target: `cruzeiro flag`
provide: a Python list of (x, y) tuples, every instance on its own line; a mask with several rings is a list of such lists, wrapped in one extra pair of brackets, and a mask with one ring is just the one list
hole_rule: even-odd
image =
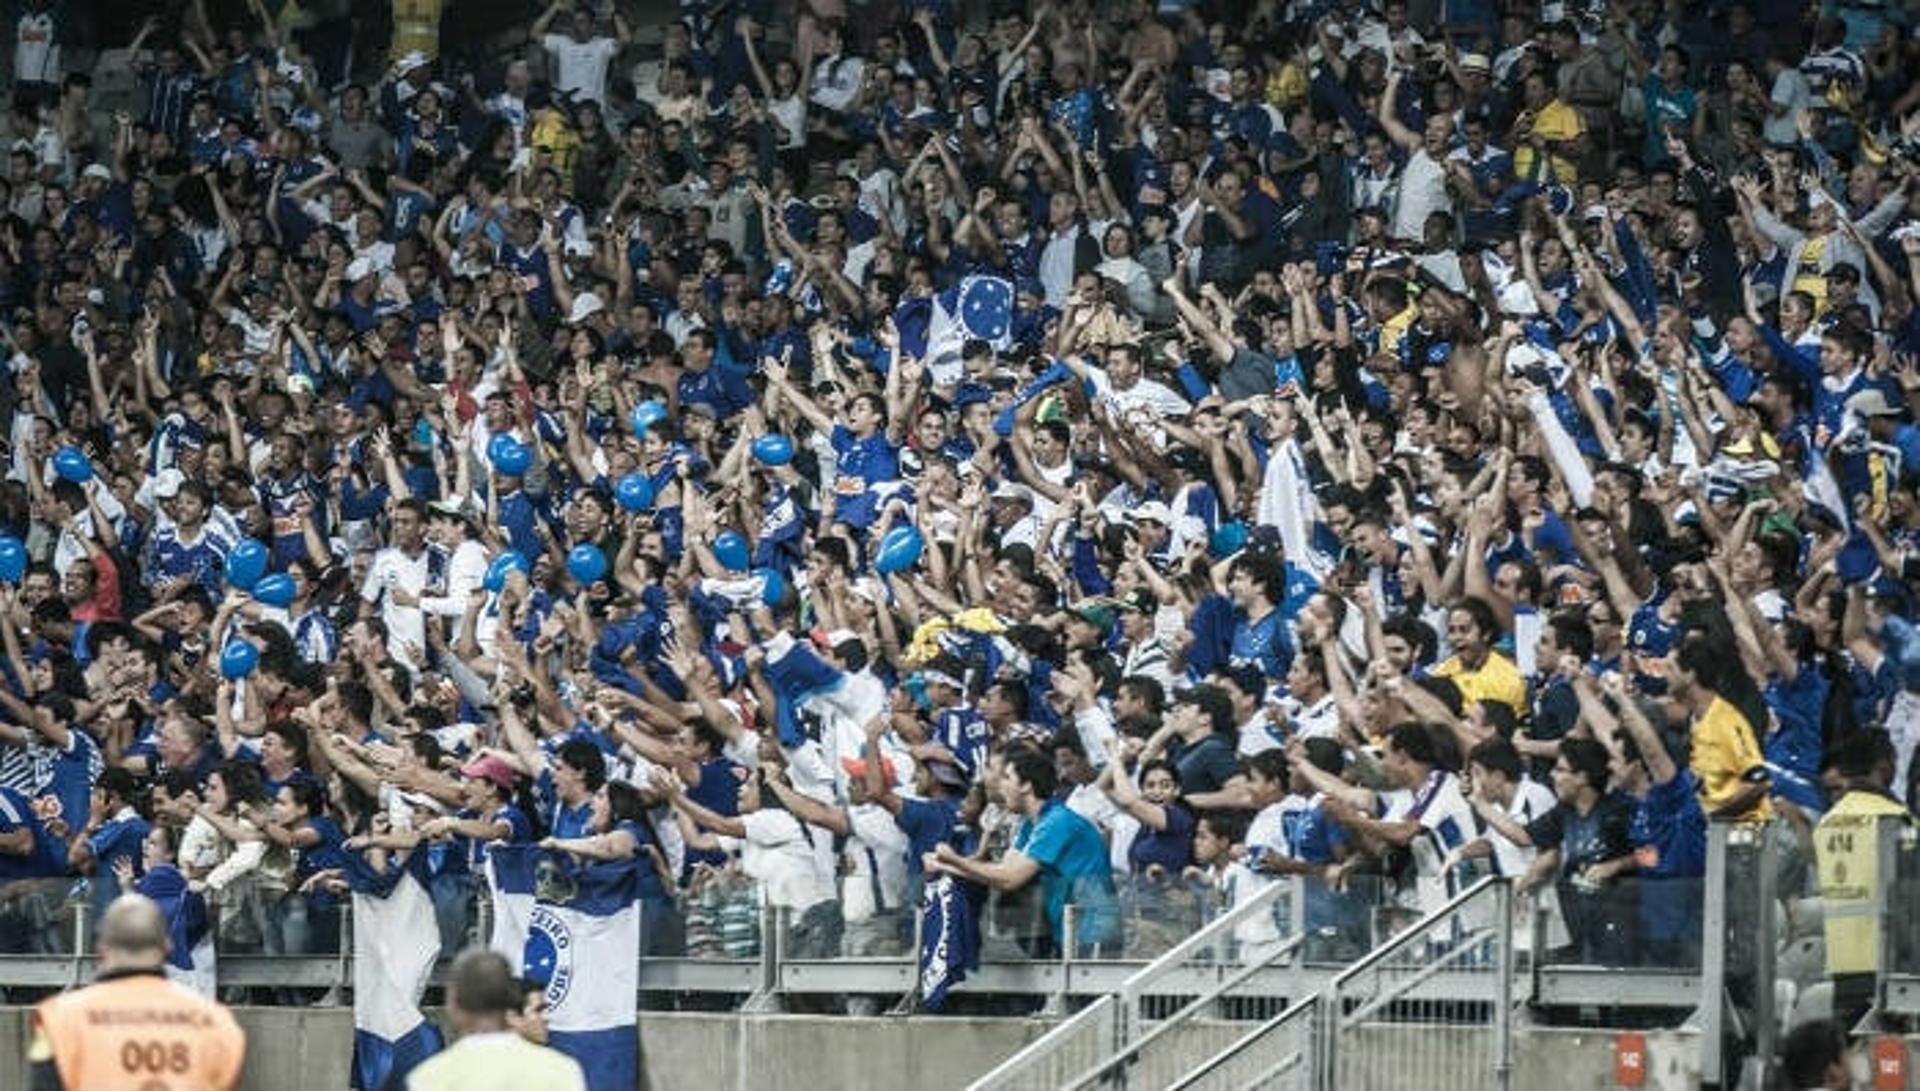
[(589, 1091), (631, 1091), (638, 1086), (637, 996), (640, 949), (639, 861), (580, 863), (561, 853), (528, 845), (493, 845), (487, 857), (494, 912), (492, 945), (530, 980), (545, 985), (551, 1046), (575, 1059), (586, 1074)]
[(1003, 277), (976, 274), (963, 277), (958, 284), (935, 296), (928, 325), (925, 361), (931, 366), (939, 365), (951, 359), (957, 361), (967, 339), (980, 339), (999, 352), (1010, 347), (1015, 294), (1012, 283)]

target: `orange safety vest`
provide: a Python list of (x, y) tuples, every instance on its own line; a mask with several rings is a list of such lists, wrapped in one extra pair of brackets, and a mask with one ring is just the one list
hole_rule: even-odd
[(230, 1091), (238, 1085), (245, 1053), (245, 1035), (227, 1009), (154, 972), (138, 971), (108, 976), (88, 987), (52, 997), (36, 1007), (29, 1061), (36, 1063), (52, 1062), (66, 1091)]

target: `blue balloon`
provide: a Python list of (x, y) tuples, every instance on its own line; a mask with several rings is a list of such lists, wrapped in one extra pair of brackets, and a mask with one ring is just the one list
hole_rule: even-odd
[(581, 544), (573, 547), (567, 556), (567, 566), (570, 573), (581, 585), (589, 585), (598, 581), (607, 573), (608, 563), (602, 550), (597, 546), (590, 544)]
[(634, 472), (623, 476), (617, 483), (615, 489), (615, 499), (622, 509), (629, 512), (640, 512), (652, 506), (655, 498), (654, 488), (650, 479), (642, 473)]
[(757, 460), (766, 466), (781, 466), (790, 463), (794, 454), (794, 447), (790, 438), (777, 433), (770, 433), (757, 438), (752, 445), (752, 453)]
[(763, 603), (769, 607), (778, 607), (785, 597), (787, 586), (785, 578), (779, 570), (771, 568), (761, 568), (755, 570), (753, 574), (764, 582), (761, 597)]
[(278, 608), (283, 608), (291, 604), (296, 594), (296, 588), (292, 577), (285, 573), (273, 573), (259, 579), (250, 592), (256, 600), (266, 605)]
[(17, 585), (23, 576), (29, 560), (26, 549), (21, 539), (11, 535), (0, 535), (0, 582)]
[(1214, 556), (1223, 558), (1239, 551), (1244, 547), (1248, 536), (1247, 526), (1239, 520), (1220, 524), (1212, 533), (1209, 542), (1209, 549)]
[(482, 585), (485, 590), (492, 592), (499, 592), (504, 588), (507, 577), (510, 572), (530, 573), (530, 566), (525, 556), (518, 551), (509, 549), (503, 552), (492, 561), (483, 577)]
[(229, 642), (221, 651), (219, 662), (220, 671), (223, 677), (232, 680), (244, 678), (251, 674), (257, 666), (259, 658), (259, 649), (253, 644), (243, 639), (236, 639)]
[(57, 451), (53, 458), (54, 467), (58, 475), (63, 479), (77, 483), (85, 483), (93, 477), (93, 469), (87, 456), (79, 448), (72, 446), (64, 446)]
[(750, 550), (746, 539), (736, 531), (728, 530), (718, 534), (712, 544), (712, 553), (728, 571), (743, 572), (748, 568)]
[(924, 541), (918, 529), (910, 525), (899, 525), (888, 531), (883, 537), (874, 555), (873, 566), (877, 573), (890, 574), (908, 569), (916, 563), (924, 549)]
[(644, 436), (651, 427), (667, 419), (668, 411), (664, 404), (656, 400), (648, 400), (637, 403), (632, 409), (630, 418), (633, 434), (637, 436)]
[(258, 540), (249, 538), (241, 541), (229, 551), (226, 561), (226, 573), (229, 584), (239, 590), (251, 592), (267, 571), (270, 555), (267, 546)]
[(510, 435), (503, 433), (494, 436), (489, 442), (488, 449), (489, 460), (499, 473), (509, 476), (522, 476), (531, 467), (533, 459), (531, 449)]

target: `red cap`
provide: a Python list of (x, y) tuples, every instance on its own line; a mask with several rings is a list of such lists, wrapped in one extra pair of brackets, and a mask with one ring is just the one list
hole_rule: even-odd
[(519, 779), (518, 775), (507, 762), (497, 756), (488, 754), (471, 761), (460, 770), (463, 775), (487, 780), (506, 790), (512, 790)]

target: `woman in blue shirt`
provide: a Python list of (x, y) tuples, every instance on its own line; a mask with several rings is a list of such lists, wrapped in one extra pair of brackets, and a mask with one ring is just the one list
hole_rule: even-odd
[(1112, 800), (1123, 810), (1140, 821), (1142, 828), (1127, 851), (1132, 875), (1156, 880), (1169, 875), (1178, 876), (1192, 861), (1193, 837), (1196, 826), (1195, 815), (1180, 797), (1178, 774), (1172, 764), (1161, 759), (1143, 764), (1136, 779), (1116, 762), (1108, 766), (1113, 771)]
[(671, 869), (639, 789), (623, 781), (608, 781), (593, 795), (589, 835), (569, 838), (546, 838), (541, 846), (567, 852), (586, 861), (636, 861), (639, 868), (643, 955), (675, 955), (684, 947), (684, 930), (672, 896)]
[(319, 873), (335, 870), (346, 871), (353, 861), (344, 847), (345, 833), (327, 811), (327, 790), (320, 782), (296, 779), (279, 790), (270, 816), (262, 816), (261, 828), (270, 841), (294, 852), (293, 892), (281, 901), (277, 921), (281, 950), (273, 953), (296, 954), (329, 953), (337, 949), (339, 930), (339, 902), (336, 894), (322, 885), (305, 894), (297, 892)]

